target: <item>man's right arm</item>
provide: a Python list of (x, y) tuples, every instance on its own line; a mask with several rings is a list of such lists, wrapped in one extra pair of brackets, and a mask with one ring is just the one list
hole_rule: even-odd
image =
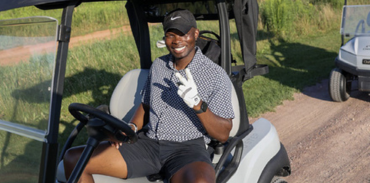
[[(137, 130), (138, 130), (142, 129), (143, 126), (148, 123), (149, 115), (149, 106), (142, 103), (141, 103), (137, 109), (135, 113), (130, 121), (130, 122), (135, 124), (137, 126)], [(119, 146), (122, 146), (122, 142), (111, 141), (110, 144), (117, 149), (119, 149)]]
[(138, 130), (142, 129), (149, 121), (149, 109), (150, 109), (148, 105), (141, 103), (136, 110), (136, 111), (131, 119), (131, 121), (130, 122), (135, 124), (136, 125)]

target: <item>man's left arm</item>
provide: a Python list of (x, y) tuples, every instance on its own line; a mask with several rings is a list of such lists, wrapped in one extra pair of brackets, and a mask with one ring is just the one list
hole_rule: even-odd
[(208, 108), (206, 102), (202, 101), (198, 93), (197, 87), (195, 83), (192, 75), (189, 69), (186, 67), (185, 71), (187, 78), (186, 80), (179, 72), (175, 74), (178, 78), (180, 82), (178, 84), (178, 94), (190, 108), (192, 108), (196, 111), (201, 111), (196, 113), (199, 118), (207, 132), (210, 136), (222, 142), (226, 142), (229, 136), (232, 127), (232, 123), (231, 119), (226, 119), (219, 116), (215, 114)]
[[(227, 141), (229, 137), (229, 134), (232, 128), (232, 119), (226, 119), (216, 115), (209, 109), (205, 107), (205, 111), (197, 114), (198, 117), (202, 123), (208, 134), (209, 135), (214, 138), (223, 143)], [(203, 103), (203, 107), (205, 105), (207, 105), (202, 101), (197, 105), (192, 108), (196, 111), (201, 111), (202, 105)]]

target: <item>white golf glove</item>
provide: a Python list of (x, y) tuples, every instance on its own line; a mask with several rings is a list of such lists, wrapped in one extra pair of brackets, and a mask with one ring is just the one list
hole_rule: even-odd
[(197, 105), (199, 104), (200, 100), (201, 100), (197, 90), (197, 87), (194, 81), (189, 69), (187, 67), (185, 70), (186, 75), (188, 79), (187, 80), (179, 73), (175, 73), (175, 76), (181, 81), (178, 83), (178, 94), (190, 108), (192, 108)]

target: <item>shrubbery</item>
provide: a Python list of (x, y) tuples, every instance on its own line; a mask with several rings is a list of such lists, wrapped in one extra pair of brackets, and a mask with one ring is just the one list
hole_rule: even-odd
[(341, 13), (341, 7), (343, 6), (342, 0), (264, 0), (259, 2), (260, 6), (260, 15), (262, 26), (267, 32), (271, 32), (278, 36), (285, 38), (293, 37), (303, 35), (307, 35), (322, 30), (330, 30), (334, 28), (338, 28)]
[(344, 0), (310, 0), (308, 1), (312, 4), (329, 4), (334, 8), (340, 9), (342, 8), (344, 4)]

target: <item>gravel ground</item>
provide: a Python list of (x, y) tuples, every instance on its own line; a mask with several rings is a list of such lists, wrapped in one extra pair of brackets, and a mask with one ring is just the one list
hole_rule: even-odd
[[(370, 173), (368, 169), (370, 165), (370, 97), (368, 93), (353, 91), (349, 100), (341, 103), (333, 102), (330, 97), (328, 91), (328, 80), (325, 80), (314, 86), (306, 88), (302, 93), (295, 93), (293, 101), (286, 101), (273, 112), (269, 112), (260, 116), (267, 119), (273, 123), (277, 130), (281, 141), (287, 149), (291, 162), (292, 174), (284, 179), (292, 183), (314, 182), (312, 183), (345, 183), (349, 182), (354, 183), (363, 183), (370, 182)], [(249, 120), (253, 123), (257, 118), (253, 118)]]

